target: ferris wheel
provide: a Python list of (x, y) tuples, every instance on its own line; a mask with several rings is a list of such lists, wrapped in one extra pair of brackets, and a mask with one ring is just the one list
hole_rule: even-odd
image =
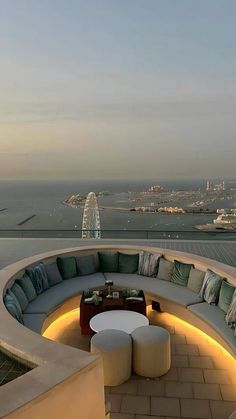
[(97, 239), (101, 239), (100, 220), (99, 212), (96, 194), (93, 192), (89, 192), (86, 199), (84, 208), (82, 224), (82, 238), (86, 239), (90, 239), (92, 238)]

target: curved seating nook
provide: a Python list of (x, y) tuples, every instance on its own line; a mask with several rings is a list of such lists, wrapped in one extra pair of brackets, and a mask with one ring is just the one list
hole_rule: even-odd
[(20, 323), (10, 315), (5, 306), (3, 300), (6, 291), (14, 284), (15, 280), (23, 275), (27, 267), (32, 267), (43, 261), (46, 265), (55, 262), (58, 256), (66, 256), (93, 255), (98, 262), (98, 251), (120, 252), (128, 254), (137, 254), (142, 250), (156, 254), (163, 254), (166, 260), (172, 261), (177, 260), (187, 264), (193, 264), (196, 269), (203, 271), (210, 269), (222, 277), (226, 278), (228, 282), (236, 287), (236, 269), (213, 260), (190, 254), (158, 248), (130, 246), (115, 246), (98, 245), (91, 247), (82, 247), (53, 251), (27, 258), (8, 266), (0, 271), (0, 280), (1, 294), (0, 309), (1, 313), (0, 334), (1, 349), (22, 362), (32, 367), (31, 371), (15, 380), (1, 387), (0, 396), (0, 415), (5, 417), (18, 418), (48, 418), (55, 414), (60, 418), (68, 417), (73, 418), (105, 419), (102, 363), (100, 357), (87, 352), (57, 343), (41, 336), (51, 322), (64, 313), (77, 307), (79, 302), (81, 293), (85, 289), (104, 286), (105, 279), (112, 279), (115, 287), (141, 289), (145, 292), (146, 300), (158, 301), (162, 310), (181, 318), (206, 333), (224, 347), (232, 356), (236, 356), (236, 346), (235, 331), (228, 326), (225, 321), (225, 313), (217, 306), (211, 305), (203, 301), (197, 293), (188, 288), (161, 279), (148, 277), (136, 274), (120, 273), (115, 272), (109, 273), (97, 272), (92, 274), (64, 280), (58, 284), (51, 287), (29, 303), (23, 314), (24, 325)]

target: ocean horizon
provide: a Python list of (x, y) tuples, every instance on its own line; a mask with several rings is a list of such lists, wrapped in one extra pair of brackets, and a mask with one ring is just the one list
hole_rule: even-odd
[[(109, 179), (45, 179), (41, 180), (3, 179), (0, 182), (0, 217), (0, 229), (37, 229), (80, 230), (82, 225), (83, 208), (69, 208), (62, 204), (63, 200), (74, 194), (86, 195), (90, 191), (97, 193), (103, 191), (109, 191), (112, 195), (100, 199), (102, 204), (119, 207), (127, 205), (127, 191), (138, 192), (144, 191), (154, 184), (158, 184), (168, 190), (204, 190), (206, 180), (200, 179), (191, 180), (187, 179)], [(159, 230), (163, 231), (180, 230), (178, 231), (194, 230), (194, 225), (212, 222), (214, 215), (179, 215), (157, 214), (124, 213), (116, 211), (100, 211), (101, 229), (108, 230)], [(20, 223), (33, 215), (35, 216), (21, 226)]]

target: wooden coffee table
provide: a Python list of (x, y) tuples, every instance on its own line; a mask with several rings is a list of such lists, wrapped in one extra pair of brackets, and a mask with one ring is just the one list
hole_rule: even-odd
[(126, 301), (126, 299), (122, 297), (121, 290), (119, 293), (120, 297), (117, 299), (107, 299), (104, 292), (104, 296), (102, 297), (102, 301), (99, 305), (89, 304), (84, 303), (84, 293), (83, 293), (80, 304), (80, 325), (82, 334), (90, 334), (94, 333), (90, 326), (90, 321), (95, 315), (106, 311), (115, 310), (124, 310), (133, 311), (142, 314), (146, 317), (146, 304), (145, 297), (143, 291), (140, 291), (140, 296), (143, 297), (143, 301)]

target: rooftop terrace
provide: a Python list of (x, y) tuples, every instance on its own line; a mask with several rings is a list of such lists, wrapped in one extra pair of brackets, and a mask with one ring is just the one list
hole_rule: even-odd
[[(147, 379), (133, 375), (129, 381), (120, 386), (105, 389), (107, 399), (111, 404), (111, 419), (178, 419), (182, 418), (209, 419), (228, 419), (229, 415), (236, 409), (236, 367), (235, 360), (219, 345), (200, 330), (169, 314), (155, 312), (148, 305), (148, 316), (151, 324), (159, 325), (168, 329), (171, 335), (172, 359), (171, 370), (162, 377), (154, 379)], [(236, 267), (236, 241), (190, 240), (118, 240), (102, 239), (99, 244), (151, 246), (180, 251), (207, 257), (232, 266)], [(27, 257), (43, 252), (76, 246), (87, 246), (96, 244), (94, 240), (43, 238), (1, 238), (0, 243), (0, 268)], [(73, 310), (55, 320), (44, 333), (44, 336), (69, 346), (89, 351), (89, 336), (81, 335), (78, 319), (78, 310)], [(28, 368), (8, 358), (4, 354), (0, 354), (0, 377), (3, 377), (2, 384), (27, 372)]]

